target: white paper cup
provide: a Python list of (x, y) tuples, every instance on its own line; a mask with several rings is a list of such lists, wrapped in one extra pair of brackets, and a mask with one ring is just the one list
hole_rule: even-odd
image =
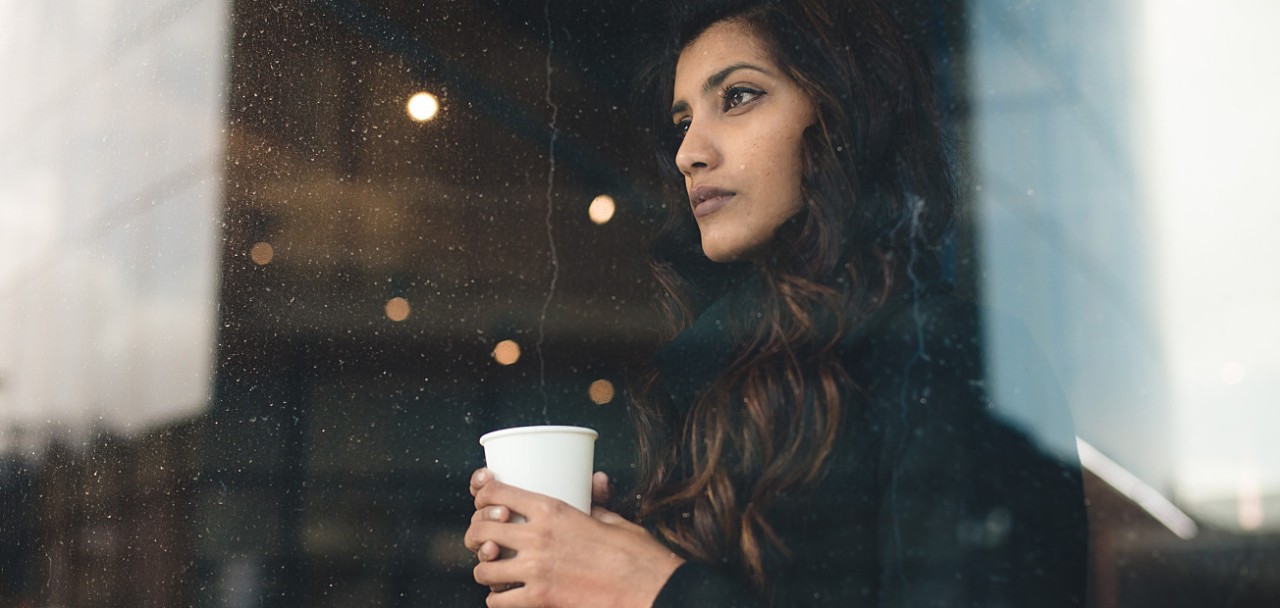
[(496, 480), (530, 491), (556, 498), (586, 513), (591, 513), (591, 479), (593, 472), (594, 445), (599, 433), (589, 428), (566, 426), (527, 426), (500, 430), (484, 434), (479, 441), (484, 448), (487, 466)]

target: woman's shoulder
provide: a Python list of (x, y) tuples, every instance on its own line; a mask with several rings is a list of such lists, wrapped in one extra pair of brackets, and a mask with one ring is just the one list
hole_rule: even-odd
[[(894, 532), (880, 557), (885, 570), (908, 573), (901, 580), (930, 580), (931, 585), (887, 587), (882, 597), (901, 599), (889, 603), (916, 604), (996, 592), (968, 586), (970, 581), (999, 578), (1000, 595), (1023, 599), (1019, 605), (1079, 605), (1083, 589), (1086, 528), (1079, 463), (1073, 449), (1060, 449), (1074, 438), (1066, 401), (1057, 389), (1037, 392), (1034, 410), (1039, 418), (1058, 420), (1048, 432), (1038, 432), (1010, 413), (1026, 409), (995, 390), (989, 380), (982, 327), (996, 314), (946, 289), (922, 289), (891, 302), (864, 322), (842, 342), (845, 365), (863, 397), (846, 430), (845, 452), (833, 463), (831, 483), (834, 492), (873, 469), (881, 518)], [(1056, 387), (1055, 376), (1031, 343), (1016, 352), (1026, 381)], [(954, 578), (930, 579), (929, 572), (955, 572)]]
[(984, 368), (980, 309), (973, 300), (959, 295), (946, 284), (928, 284), (911, 288), (894, 296), (849, 331), (840, 342), (838, 352), (854, 380), (864, 389), (891, 383), (909, 382), (923, 386), (942, 379), (981, 382)]

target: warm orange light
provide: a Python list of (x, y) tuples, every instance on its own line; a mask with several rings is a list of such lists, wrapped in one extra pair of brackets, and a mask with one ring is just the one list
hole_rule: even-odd
[(514, 364), (518, 361), (521, 355), (521, 350), (519, 344), (512, 340), (503, 340), (496, 345), (491, 354), (498, 363), (505, 366)]
[(394, 297), (387, 301), (385, 308), (385, 314), (391, 321), (398, 322), (404, 321), (409, 316), (411, 309), (409, 302), (404, 297)]
[(603, 379), (598, 379), (591, 384), (588, 391), (589, 398), (596, 404), (603, 405), (611, 402), (615, 396), (615, 390), (614, 386), (610, 381)]
[(274, 254), (273, 246), (269, 243), (265, 242), (258, 242), (251, 247), (250, 253), (250, 257), (253, 262), (260, 266), (264, 266), (268, 264), (273, 260)]
[(410, 97), (406, 105), (406, 111), (412, 119), (418, 122), (425, 122), (431, 120), (436, 117), (440, 108), (438, 99), (430, 93), (424, 92), (419, 92)]
[(606, 194), (602, 194), (594, 198), (589, 206), (588, 213), (590, 219), (596, 224), (601, 225), (610, 221), (614, 215), (616, 210), (616, 204), (613, 198)]

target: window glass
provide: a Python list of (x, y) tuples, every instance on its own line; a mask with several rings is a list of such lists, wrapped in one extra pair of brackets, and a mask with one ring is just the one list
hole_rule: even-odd
[[(0, 546), (0, 606), (476, 606), (485, 600), (461, 538), (473, 511), (466, 480), (484, 461), (479, 436), (502, 427), (550, 423), (583, 425), (599, 431), (595, 464), (623, 488), (636, 479), (636, 438), (627, 411), (665, 336), (647, 244), (683, 191), (659, 177), (631, 81), (662, 21), (657, 6), (618, 2), (283, 0), (72, 0), (38, 3), (0, 0), (0, 403)], [(1267, 606), (1280, 604), (1280, 450), (1267, 434), (1280, 425), (1275, 406), (1280, 281), (1268, 264), (1279, 257), (1273, 141), (1280, 135), (1276, 6), (1236, 0), (1209, 11), (1190, 2), (909, 1), (897, 4), (933, 61), (966, 206), (942, 262), (957, 291), (983, 304), (984, 385), (999, 405), (994, 414), (1051, 454), (1082, 462), (1090, 528), (1089, 606)], [(1042, 363), (1049, 373), (1028, 384), (1024, 370)]]

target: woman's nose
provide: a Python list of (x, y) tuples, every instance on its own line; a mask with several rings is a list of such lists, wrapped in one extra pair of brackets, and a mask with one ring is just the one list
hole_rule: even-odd
[(707, 128), (691, 123), (688, 128), (676, 154), (676, 165), (683, 174), (690, 175), (696, 170), (713, 168), (719, 161), (718, 150), (714, 142), (714, 138)]

